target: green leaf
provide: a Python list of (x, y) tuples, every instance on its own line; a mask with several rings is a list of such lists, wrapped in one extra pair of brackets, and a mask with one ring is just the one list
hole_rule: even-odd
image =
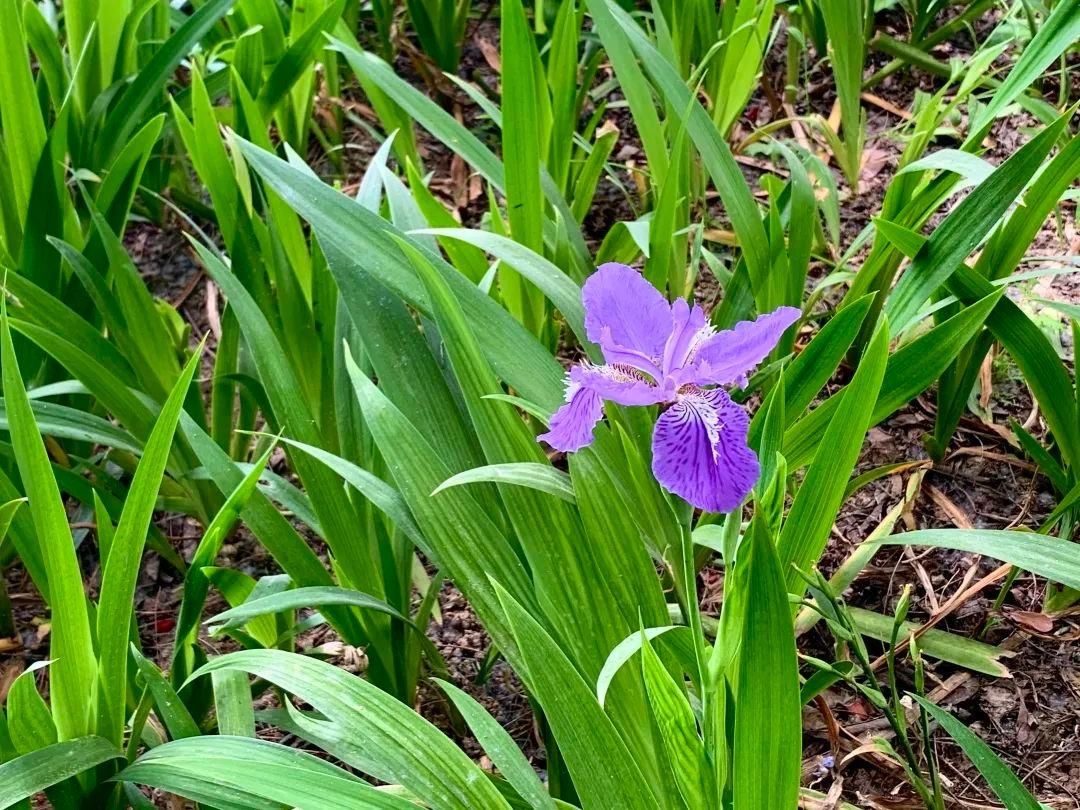
[(877, 542), (881, 545), (907, 545), (946, 548), (991, 557), (1076, 589), (1080, 589), (1080, 546), (1067, 540), (1031, 532), (968, 529), (929, 529), (894, 535)]
[(976, 273), (990, 279), (1001, 279), (1012, 273), (1020, 262), (1048, 216), (1058, 204), (1066, 190), (1071, 187), (1080, 173), (1080, 138), (1072, 137), (1038, 175), (1026, 191), (1021, 202), (1012, 213), (1007, 223), (996, 232), (979, 255), (975, 268)]
[(1051, 63), (1080, 39), (1080, 2), (1076, 0), (1064, 0), (1055, 5), (1051, 13), (1044, 21), (988, 104), (980, 109), (975, 121), (971, 124), (965, 146), (980, 144), (993, 120), (1030, 85), (1039, 78)]
[(101, 593), (97, 616), (97, 636), (99, 645), (98, 678), (98, 732), (118, 745), (122, 744), (127, 692), (127, 654), (134, 607), (136, 585), (141, 564), (144, 545), (182, 408), (201, 357), (201, 348), (190, 358), (163, 407), (147, 443), (126, 498), (123, 511), (111, 543), (108, 559), (103, 562)]
[[(236, 276), (216, 257), (200, 245), (195, 246), (205, 267), (227, 297), (249, 344), (259, 346), (261, 350), (253, 353), (253, 359), (279, 425), (299, 440), (311, 446), (321, 442), (317, 419), (303, 393), (303, 388), (276, 335), (255, 301)], [(343, 489), (325, 466), (302, 453), (292, 453), (290, 460), (307, 491), (335, 560), (352, 584), (375, 596), (384, 596), (384, 586), (371, 543), (358, 543), (355, 531), (356, 514)], [(381, 625), (362, 618), (362, 622), (377, 655), (388, 641)]]
[(862, 111), (860, 95), (862, 90), (864, 64), (866, 56), (866, 38), (864, 31), (867, 15), (866, 4), (861, 0), (825, 0), (816, 6), (824, 21), (828, 37), (828, 48), (836, 89), (840, 104), (844, 147), (842, 155), (838, 155), (849, 184), (855, 187), (859, 176), (865, 117)]
[(177, 682), (178, 670), (184, 675), (190, 672), (192, 662), (191, 647), (197, 643), (198, 624), (209, 588), (209, 581), (202, 569), (212, 565), (226, 537), (255, 493), (257, 485), (269, 461), (275, 445), (271, 445), (232, 491), (205, 530), (193, 555), (184, 582), (183, 595), (178, 616), (173, 655), (173, 680)]
[(442, 483), (430, 494), (434, 496), (451, 487), (480, 482), (491, 482), (528, 487), (550, 494), (570, 503), (575, 503), (575, 496), (572, 482), (569, 475), (546, 464), (531, 462), (514, 462), (488, 465), (456, 474)]
[(620, 31), (612, 9), (606, 3), (593, 0), (587, 4), (597, 30), (620, 84), (620, 89), (627, 99), (635, 127), (642, 141), (650, 171), (661, 181), (666, 177), (669, 159), (668, 146), (653, 99), (652, 91), (638, 63), (628, 37)]
[(1009, 767), (992, 751), (990, 747), (951, 715), (930, 701), (913, 693), (912, 698), (937, 721), (940, 725), (960, 746), (985, 779), (994, 793), (1009, 810), (1039, 810), (1042, 806), (1027, 790)]
[[(857, 336), (872, 303), (872, 296), (864, 296), (840, 309), (820, 330), (805, 348), (784, 370), (784, 389), (785, 397), (784, 410), (786, 427), (802, 414), (833, 375)], [(764, 424), (765, 411), (759, 409), (752, 422), (750, 434), (752, 446), (756, 447)]]
[[(241, 149), (250, 164), (294, 210), (311, 224), (323, 245), (331, 244), (346, 263), (330, 265), (347, 306), (353, 297), (365, 295), (356, 282), (357, 274), (368, 274), (410, 304), (430, 315), (430, 301), (411, 263), (407, 261), (394, 237), (405, 238), (395, 227), (349, 198), (306, 173), (238, 138)], [(422, 251), (450, 286), (476, 333), (485, 335), (483, 347), (495, 371), (525, 398), (554, 410), (563, 400), (563, 371), (554, 358), (499, 305), (438, 257)]]
[(844, 496), (845, 488), (859, 455), (866, 432), (873, 423), (872, 418), (885, 371), (889, 346), (887, 321), (880, 324), (851, 382), (846, 388), (820, 440), (816, 454), (797, 493), (777, 543), (781, 564), (790, 590), (800, 594), (805, 584), (792, 567), (805, 571), (815, 564), (823, 551)]
[(94, 736), (86, 736), (57, 743), (22, 756), (0, 765), (0, 806), (9, 807), (71, 777), (114, 759), (122, 758), (122, 753), (106, 739)]
[(501, 607), (490, 584), (490, 576), (533, 605), (532, 584), (514, 549), (474, 498), (464, 490), (452, 488), (439, 495), (437, 503), (430, 493), (452, 474), (420, 433), (382, 392), (357, 367), (350, 354), (346, 353), (346, 363), (365, 421), (382, 453), (394, 459), (393, 477), (429, 544), (438, 566), (452, 576), (504, 653), (513, 640), (504, 621)]
[(0, 314), (0, 364), (12, 445), (33, 520), (49, 583), (49, 605), (51, 612), (50, 655), (53, 659), (50, 683), (52, 709), (61, 741), (83, 736), (91, 728), (89, 712), (96, 668), (96, 663), (82, 578), (65, 509), (23, 383), (9, 328), (5, 297)]
[(219, 735), (240, 736), (255, 738), (256, 734), (254, 712), (252, 702), (252, 693), (245, 674), (237, 671), (220, 671), (211, 674), (214, 696), (214, 702), (218, 731)]
[(547, 106), (540, 103), (541, 92), (547, 100), (547, 90), (533, 74), (539, 63), (534, 39), (527, 22), (521, 0), (500, 0), (500, 48), (502, 59), (503, 154), (513, 158), (505, 164), (507, 212), (514, 240), (537, 253), (542, 251), (543, 198), (540, 181), (542, 154), (541, 136), (546, 137), (545, 125), (550, 123), (542, 118), (542, 110)]
[(303, 810), (322, 810), (328, 807), (370, 808), (374, 810), (415, 810), (414, 804), (372, 786), (340, 768), (295, 748), (245, 737), (217, 736), (179, 740), (151, 749), (120, 773), (115, 779), (146, 785), (224, 810), (270, 807), (294, 807)]
[[(994, 677), (1012, 678), (1008, 669), (999, 659), (1016, 655), (1008, 650), (955, 634), (933, 628), (918, 635), (918, 646), (922, 654), (945, 661)], [(849, 605), (849, 610), (858, 630), (863, 634), (884, 642), (890, 642), (893, 636), (894, 617)], [(905, 639), (920, 629), (920, 624), (908, 621), (903, 624), (899, 633), (899, 639)]]
[[(482, 249), (503, 261), (539, 288), (562, 314), (582, 345), (588, 350), (591, 346), (584, 328), (585, 316), (581, 289), (562, 269), (539, 254), (509, 238), (491, 232), (461, 228), (432, 228), (413, 232), (462, 241)], [(598, 353), (593, 359), (600, 361)]]
[(499, 584), (494, 584), (517, 642), (525, 670), (518, 672), (531, 693), (543, 707), (584, 808), (620, 807), (630, 810), (659, 808), (657, 800), (622, 739), (585, 682), (560, 647), (536, 620)]
[[(1072, 378), (1044, 333), (1017, 305), (1004, 296), (997, 303), (986, 318), (986, 325), (1006, 348), (1017, 364), (1036, 399), (1067, 463), (1075, 467), (1080, 461), (1080, 430), (1077, 419), (1077, 403)], [(995, 290), (994, 285), (964, 265), (949, 280), (949, 290), (962, 301), (969, 304), (980, 298), (984, 298)]]
[(895, 335), (908, 327), (925, 301), (953, 274), (962, 262), (999, 221), (1037, 170), (1067, 123), (1068, 116), (1062, 116), (1053, 125), (1046, 127), (1008, 159), (957, 206), (934, 231), (890, 294), (885, 309)]
[(189, 17), (164, 44), (154, 50), (153, 57), (126, 88), (117, 103), (108, 114), (98, 141), (99, 165), (105, 164), (127, 143), (132, 132), (144, 122), (147, 115), (160, 100), (160, 94), (166, 82), (180, 64), (231, 7), (235, 0), (208, 0)]
[(528, 804), (532, 810), (554, 810), (556, 804), (545, 789), (531, 763), (527, 760), (508, 733), (479, 703), (466, 693), (449, 682), (438, 679), (432, 679), (444, 691), (465, 720), (471, 732), (499, 772)]
[(641, 668), (653, 718), (664, 744), (664, 749), (680, 795), (688, 808), (706, 808), (715, 797), (715, 789), (709, 782), (710, 772), (702, 740), (698, 735), (696, 721), (683, 683), (677, 683), (653, 649), (643, 632), (641, 638)]
[(211, 633), (216, 633), (241, 626), (253, 618), (308, 607), (317, 607), (323, 605), (349, 605), (381, 612), (407, 623), (411, 624), (410, 620), (384, 601), (358, 591), (337, 587), (324, 586), (290, 589), (259, 598), (251, 599), (231, 609), (218, 614), (207, 620), (204, 624), (211, 625)]
[[(736, 708), (732, 776), (735, 806), (743, 808), (787, 808), (796, 806), (801, 774), (801, 706), (797, 659), (788, 590), (776, 549), (765, 528), (764, 522), (759, 518), (753, 521), (736, 564), (736, 569), (745, 566), (739, 576), (743, 578), (745, 606), (741, 645), (738, 650), (735, 695)], [(863, 430), (858, 430), (860, 443)]]
[[(0, 52), (0, 106), (4, 111), (3, 131), (6, 156), (5, 164), (10, 173), (14, 198), (3, 205), (13, 204), (15, 221), (22, 223), (27, 215), (35, 173), (46, 143), (46, 131), (36, 96), (18, 0), (0, 0), (0, 26), (5, 32), (5, 46)], [(12, 252), (17, 241), (7, 246)]]
[(421, 548), (427, 547), (427, 543), (401, 495), (391, 486), (370, 472), (340, 457), (319, 448), (282, 437), (282, 442), (309, 455), (323, 463), (389, 517), (402, 532)]
[(312, 725), (321, 734), (346, 737), (364, 758), (362, 762), (349, 762), (381, 781), (402, 785), (437, 810), (473, 810), (477, 808), (507, 808), (506, 803), (491, 783), (461, 749), (406, 705), (373, 685), (326, 662), (279, 650), (248, 650), (215, 658), (193, 674), (193, 678), (215, 671), (232, 669), (244, 671), (266, 680), (306, 701), (327, 720), (302, 719), (298, 713), (293, 713), (293, 721)]
[[(962, 349), (1004, 303), (1012, 303), (1002, 297), (1002, 290), (986, 282), (986, 297), (973, 296), (970, 305), (949, 319), (904, 345), (888, 358), (883, 379), (873, 409), (871, 424), (877, 424), (932, 385)], [(812, 459), (821, 445), (824, 433), (836, 420), (836, 412), (845, 396), (846, 387), (797, 421), (785, 435), (784, 454), (792, 470), (798, 469)], [(1034, 328), (1029, 319), (1018, 311), (1018, 316)]]
[(686, 666), (694, 661), (694, 644), (689, 628), (684, 625), (666, 625), (664, 626), (646, 628), (630, 635), (613, 648), (597, 680), (596, 689), (597, 700), (603, 707), (609, 687), (615, 676), (626, 663), (641, 649), (643, 637), (651, 642), (660, 639), (658, 643), (666, 645), (668, 649), (674, 651), (675, 656), (691, 672), (692, 668)]
[(199, 727), (173, 688), (156, 665), (144, 657), (136, 647), (132, 645), (131, 652), (146, 688), (152, 697), (156, 713), (173, 739), (197, 737), (201, 734)]
[[(142, 445), (129, 433), (108, 420), (89, 412), (38, 399), (31, 399), (31, 408), (39, 429), (42, 435), (102, 445), (136, 454), (142, 453)], [(10, 426), (6, 402), (0, 400), (0, 429), (9, 430)]]
[(755, 296), (763, 294), (767, 288), (767, 275), (772, 265), (767, 238), (758, 208), (750, 189), (725, 139), (702, 106), (696, 101), (676, 69), (659, 53), (632, 18), (611, 0), (589, 0), (588, 6), (596, 18), (600, 2), (604, 3), (625, 38), (631, 45), (649, 74), (660, 96), (667, 101), (673, 114), (682, 115), (688, 110), (688, 114), (683, 122), (721, 198), (736, 234), (752, 279)]
[(258, 103), (264, 117), (269, 118), (271, 114), (286, 97), (298, 80), (309, 73), (308, 69), (321, 49), (326, 46), (325, 35), (340, 20), (345, 4), (345, 0), (333, 0), (291, 43), (286, 52), (274, 61), (272, 70), (259, 91)]
[[(334, 47), (342, 53), (365, 87), (392, 99), (407, 116), (403, 122), (394, 123), (389, 129), (403, 127), (413, 119), (467, 162), (497, 190), (506, 193), (506, 173), (502, 161), (467, 128), (436, 103), (395, 73), (394, 68), (375, 55), (359, 51), (354, 45), (341, 41), (342, 30), (338, 27), (338, 38), (332, 40)], [(572, 215), (566, 202), (551, 176), (541, 167), (541, 185), (544, 196), (559, 215), (559, 227), (566, 229), (565, 237), (569, 237), (574, 259), (581, 266), (588, 264), (589, 252), (577, 221)], [(555, 241), (555, 222), (548, 218), (544, 223), (547, 231), (546, 236), (550, 241)], [(385, 112), (380, 112), (380, 117), (387, 119)]]

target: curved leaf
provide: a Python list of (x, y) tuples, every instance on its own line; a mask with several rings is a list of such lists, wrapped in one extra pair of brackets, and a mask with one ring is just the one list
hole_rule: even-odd
[(329, 807), (345, 807), (365, 810), (416, 810), (411, 802), (375, 788), (342, 769), (300, 750), (256, 739), (218, 735), (174, 741), (151, 749), (120, 773), (116, 779), (155, 787), (220, 809), (287, 806), (305, 810), (322, 810)]
[(86, 736), (47, 746), (0, 765), (0, 806), (9, 807), (69, 778), (110, 760), (122, 757), (122, 753), (104, 738), (93, 736)]
[(472, 483), (489, 482), (522, 486), (542, 491), (560, 498), (571, 503), (575, 502), (574, 489), (569, 475), (549, 465), (533, 462), (513, 462), (488, 465), (461, 472), (449, 478), (438, 486), (431, 494), (434, 496), (451, 487)]

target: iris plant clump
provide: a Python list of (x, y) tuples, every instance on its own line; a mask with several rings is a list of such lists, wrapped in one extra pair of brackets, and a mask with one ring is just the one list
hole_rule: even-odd
[(798, 308), (781, 307), (752, 321), (739, 322), (730, 330), (716, 331), (708, 322), (703, 309), (680, 298), (671, 304), (640, 273), (625, 265), (607, 262), (588, 278), (583, 288), (587, 336), (601, 347), (605, 364), (583, 363), (572, 368), (567, 375), (566, 401), (552, 417), (549, 431), (537, 437), (559, 451), (572, 452), (591, 444), (593, 429), (602, 418), (604, 399), (625, 406), (664, 405), (653, 432), (653, 474), (664, 487), (700, 509), (716, 512), (731, 511), (743, 501), (759, 478), (758, 458), (747, 442), (749, 419), (746, 411), (731, 399), (722, 386), (742, 385), (802, 314)]

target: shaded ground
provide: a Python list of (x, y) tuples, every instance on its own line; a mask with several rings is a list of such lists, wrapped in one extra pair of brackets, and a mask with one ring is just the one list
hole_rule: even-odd
[[(1001, 579), (959, 601), (937, 627), (971, 637), (993, 622), (983, 640), (1008, 648), (1010, 678), (993, 679), (938, 662), (929, 662), (931, 696), (971, 727), (1011, 764), (1035, 795), (1052, 807), (1080, 808), (1080, 615), (1070, 614), (1051, 619), (1041, 616), (1043, 583), (1026, 574), (1015, 581), (998, 613), (992, 610)], [(933, 428), (933, 396), (925, 395), (869, 432), (859, 471), (898, 461), (927, 460), (922, 487), (903, 520), (909, 528), (968, 526), (992, 528), (1034, 527), (1055, 506), (1055, 496), (1005, 434), (1009, 417), (1028, 424), (1040, 436), (1044, 427), (1015, 371), (1005, 362), (996, 364), (981, 419), (969, 412), (945, 460), (931, 467), (921, 439)], [(866, 807), (917, 807), (901, 772), (885, 759), (864, 752), (845, 762), (843, 756), (885, 729), (872, 709), (848, 691), (830, 691), (823, 705), (806, 710), (804, 783), (823, 791), (843, 779), (842, 797)], [(528, 702), (515, 675), (501, 662), (479, 683), (489, 640), (459, 592), (448, 584), (441, 595), (442, 622), (428, 632), (446, 659), (454, 681), (480, 701), (511, 734), (539, 769), (544, 767), (543, 752)], [(994, 561), (943, 551), (913, 553), (893, 548), (879, 553), (846, 595), (853, 606), (890, 614), (904, 583), (916, 586), (911, 618), (920, 622), (938, 614), (952, 598), (998, 568)], [(878, 209), (903, 145), (896, 130), (903, 118), (889, 109), (909, 110), (916, 91), (933, 89), (934, 79), (916, 71), (903, 71), (887, 79), (874, 93), (884, 104), (867, 103), (869, 128), (862, 186), (840, 205), (845, 247)], [(129, 230), (126, 242), (153, 292), (177, 307), (199, 335), (213, 329), (221, 303), (191, 256), (179, 228), (136, 223)], [(821, 566), (830, 574), (903, 498), (910, 471), (869, 484), (846, 502)], [(163, 665), (168, 662), (182, 581), (151, 552), (138, 581), (137, 616), (144, 646)], [(5, 574), (20, 631), (17, 645), (0, 646), (0, 696), (24, 665), (46, 654), (48, 631), (43, 608), (19, 567)], [(466, 225), (477, 221), (486, 202), (472, 196), (461, 168), (437, 142), (423, 137), (425, 156), (441, 194), (462, 204), (459, 213)], [(624, 168), (617, 170), (620, 182), (604, 181), (584, 230), (595, 245), (615, 222), (634, 217), (631, 179)], [(969, 807), (994, 806), (994, 799), (970, 764), (946, 737), (935, 738), (950, 793)], [(499, 80), (484, 51), (499, 40), (497, 22), (479, 23), (466, 48), (461, 74), (492, 87)], [(275, 571), (272, 559), (242, 531), (223, 548), (220, 562), (257, 576)], [(1034, 247), (1042, 255), (1077, 254), (1075, 208), (1066, 207), (1062, 233), (1049, 222)], [(459, 739), (470, 755), (481, 757), (480, 748), (450, 723), (442, 697), (425, 686), (418, 701), (421, 712)], [(834, 100), (827, 72), (812, 70), (798, 112), (828, 115)], [(377, 143), (363, 126), (350, 129), (346, 184), (354, 183)], [(987, 158), (996, 163), (1014, 151), (1025, 136), (1023, 119), (1011, 119), (995, 128)], [(188, 559), (200, 534), (192, 522), (164, 517), (158, 524)], [(612, 111), (622, 135), (613, 155), (623, 163), (641, 159), (632, 124), (626, 114)], [(1080, 304), (1079, 282), (1068, 276), (1040, 283), (1035, 292), (1040, 296)], [(722, 573), (709, 567), (700, 578), (704, 606), (715, 612)], [(776, 116), (765, 93), (759, 92), (748, 107), (757, 127)], [(828, 654), (830, 640), (816, 627), (799, 642), (805, 652)], [(490, 127), (459, 94), (454, 96), (464, 120), (483, 135)], [(782, 51), (771, 55), (764, 75), (774, 90), (783, 86)], [(962, 57), (969, 45), (966, 32), (935, 55)], [(83, 555), (91, 593), (100, 583), (93, 552)], [(355, 670), (363, 667), (354, 650), (338, 648), (336, 661)], [(303, 637), (307, 647), (334, 641), (327, 630)], [(416, 78), (414, 65), (403, 55), (395, 66), (404, 75)], [(371, 119), (360, 99), (348, 101), (355, 116)], [(213, 590), (208, 612), (225, 608)], [(824, 769), (823, 756), (835, 753), (837, 766)], [(840, 733), (829, 734), (830, 720), (835, 720)], [(910, 685), (910, 671), (900, 675)]]

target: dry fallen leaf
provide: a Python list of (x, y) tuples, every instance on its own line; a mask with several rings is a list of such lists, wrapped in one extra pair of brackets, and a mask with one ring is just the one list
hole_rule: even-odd
[(860, 194), (865, 193), (870, 188), (870, 183), (888, 163), (890, 156), (888, 151), (872, 147), (863, 151), (861, 162), (858, 189)]
[(1053, 618), (1043, 613), (1018, 610), (1016, 611), (1009, 611), (1008, 617), (1022, 627), (1031, 630), (1035, 632), (1044, 634), (1052, 632), (1054, 627), (1054, 622)]
[(501, 74), (501, 59), (498, 47), (489, 40), (482, 38), (477, 38), (476, 42), (487, 64), (495, 71)]

